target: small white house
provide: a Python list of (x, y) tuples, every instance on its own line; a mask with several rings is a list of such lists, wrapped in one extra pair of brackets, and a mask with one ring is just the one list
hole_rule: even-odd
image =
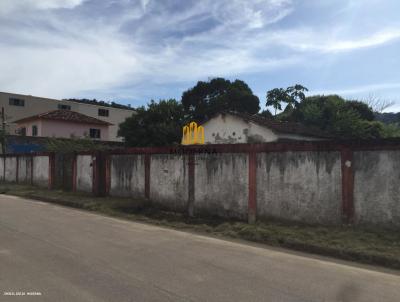
[(256, 143), (295, 140), (308, 141), (325, 140), (330, 138), (320, 130), (310, 128), (298, 123), (276, 121), (253, 115), (233, 112), (223, 112), (214, 116), (202, 123), (204, 130), (204, 144), (224, 144), (247, 143)]

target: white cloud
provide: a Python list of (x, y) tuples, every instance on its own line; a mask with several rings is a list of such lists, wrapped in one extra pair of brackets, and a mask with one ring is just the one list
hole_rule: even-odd
[(304, 43), (300, 43), (297, 45), (300, 49), (305, 50), (316, 50), (324, 52), (332, 52), (349, 51), (364, 48), (377, 46), (396, 40), (400, 38), (400, 30), (396, 28), (397, 29), (389, 29), (391, 28), (377, 32), (373, 33), (363, 38), (347, 40), (349, 39), (339, 39), (329, 40), (329, 37), (327, 42), (322, 42), (319, 44), (316, 43), (312, 44)]
[(9, 13), (20, 10), (24, 11), (33, 9), (40, 10), (54, 9), (63, 8), (71, 9), (82, 4), (86, 0), (1, 0), (0, 5), (0, 13)]
[(309, 92), (310, 95), (321, 94), (330, 95), (328, 94), (348, 95), (352, 95), (370, 93), (368, 94), (375, 92), (385, 90), (395, 89), (399, 89), (400, 87), (400, 83), (379, 83), (377, 84), (373, 84), (360, 86), (350, 87), (352, 88), (338, 89), (334, 89), (314, 90)]
[[(332, 26), (327, 25), (319, 27), (306, 24), (278, 27), (279, 23), (291, 18), (296, 5), (290, 0), (204, 0), (200, 1), (112, 0), (0, 0), (0, 56), (8, 60), (0, 60), (0, 86), (3, 90), (57, 97), (78, 95), (84, 91), (111, 91), (121, 86), (134, 86), (193, 81), (211, 76), (234, 76), (246, 73), (270, 71), (301, 63), (312, 56), (329, 54), (333, 56), (338, 52), (349, 51), (386, 44), (400, 38), (400, 30), (394, 26), (379, 27), (357, 34), (344, 24)], [(76, 9), (82, 6), (88, 5), (90, 10)]]

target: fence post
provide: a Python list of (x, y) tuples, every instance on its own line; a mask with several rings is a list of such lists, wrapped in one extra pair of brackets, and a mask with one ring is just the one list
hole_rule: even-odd
[(48, 189), (50, 190), (54, 188), (55, 169), (55, 153), (53, 152), (49, 154), (49, 167), (48, 184)]
[(248, 163), (249, 167), (248, 174), (248, 223), (252, 224), (255, 223), (257, 215), (256, 214), (256, 193), (257, 189), (256, 185), (257, 163), (257, 159), (256, 154), (253, 150), (248, 153)]
[(150, 153), (145, 153), (145, 197), (146, 199), (150, 199), (150, 173), (151, 157)]
[(195, 154), (191, 153), (188, 156), (188, 177), (189, 175), (188, 184), (188, 216), (193, 218), (194, 214), (194, 208), (195, 188)]
[(104, 166), (105, 172), (105, 189), (104, 193), (107, 197), (109, 195), (111, 184), (111, 157), (109, 153), (106, 153), (105, 156), (104, 160), (105, 162)]
[(34, 164), (34, 155), (31, 155), (30, 160), (30, 183), (32, 187), (34, 184), (34, 170), (33, 172)]
[(77, 153), (75, 152), (73, 152), (72, 165), (72, 191), (75, 192), (76, 192), (77, 186)]
[(18, 185), (19, 179), (19, 156), (17, 153), (16, 158), (16, 182)]
[(342, 183), (342, 215), (344, 223), (354, 223), (354, 182), (353, 159), (353, 151), (349, 149), (342, 149), (341, 152), (341, 161)]

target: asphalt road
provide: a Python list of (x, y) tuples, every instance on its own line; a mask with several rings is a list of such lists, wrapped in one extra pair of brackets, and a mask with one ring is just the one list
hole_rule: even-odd
[[(131, 222), (45, 203), (0, 195), (0, 301), (118, 301), (312, 301), (400, 301), (400, 275), (395, 272), (354, 266), (341, 262), (247, 244), (216, 239), (144, 224)], [(26, 296), (9, 296), (22, 293)], [(31, 293), (42, 294), (33, 297)]]

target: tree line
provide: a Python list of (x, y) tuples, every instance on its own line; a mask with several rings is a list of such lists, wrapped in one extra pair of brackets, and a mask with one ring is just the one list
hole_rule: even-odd
[(372, 139), (377, 138), (400, 137), (399, 121), (388, 123), (381, 122), (382, 114), (365, 102), (357, 100), (347, 100), (337, 95), (319, 95), (306, 97), (307, 88), (299, 84), (284, 88), (277, 88), (267, 91), (264, 104), (273, 111), (266, 109), (260, 112), (260, 101), (245, 82), (240, 80), (231, 81), (223, 78), (215, 78), (208, 81), (200, 81), (193, 87), (183, 93), (180, 102), (174, 99), (162, 100), (158, 102), (152, 101), (145, 106), (135, 108), (136, 112), (122, 123), (119, 128), (118, 135), (124, 137), (127, 146), (158, 146), (180, 144), (182, 126), (191, 121), (201, 123), (221, 111), (233, 111), (281, 121), (299, 122), (305, 125), (316, 127), (337, 138), (344, 139)]

